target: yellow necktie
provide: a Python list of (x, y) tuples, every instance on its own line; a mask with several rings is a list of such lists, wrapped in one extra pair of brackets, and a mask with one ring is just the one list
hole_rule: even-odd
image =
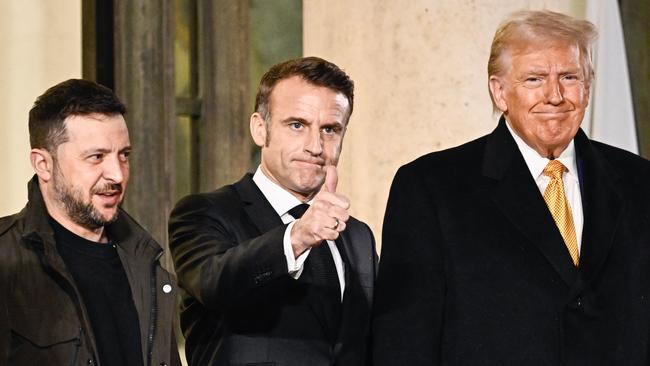
[(579, 255), (577, 241), (571, 208), (569, 205), (564, 192), (564, 187), (562, 179), (562, 175), (566, 168), (562, 163), (557, 160), (551, 160), (545, 168), (543, 174), (550, 177), (551, 179), (544, 193), (543, 197), (562, 236), (575, 266), (579, 265)]

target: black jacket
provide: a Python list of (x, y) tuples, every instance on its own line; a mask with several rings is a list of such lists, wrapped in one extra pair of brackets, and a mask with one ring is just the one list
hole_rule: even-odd
[[(353, 218), (348, 221), (347, 228), (337, 240), (345, 265), (346, 286), (342, 306), (342, 318), (338, 335), (329, 328), (328, 315), (332, 309), (323, 303), (308, 302), (310, 287), (289, 277), (282, 242), (286, 226), (252, 180), (251, 175), (247, 175), (238, 182), (213, 192), (189, 196), (180, 201), (172, 212), (170, 222), (170, 244), (181, 286), (184, 290), (181, 324), (186, 337), (186, 353), (190, 366), (262, 365), (289, 366), (361, 366), (365, 364), (376, 260), (373, 235), (367, 225)], [(332, 333), (336, 339), (332, 345), (329, 337)]]
[[(49, 365), (58, 366), (99, 364), (93, 334), (86, 310), (73, 280), (57, 250), (52, 229), (36, 177), (28, 184), (29, 200), (25, 208), (17, 214), (0, 219), (0, 366)], [(115, 243), (132, 291), (133, 299), (138, 314), (142, 339), (143, 365), (180, 365), (176, 343), (173, 333), (175, 302), (175, 279), (161, 267), (159, 260), (163, 252), (159, 245), (124, 211), (120, 211), (118, 220), (106, 228), (111, 238)]]

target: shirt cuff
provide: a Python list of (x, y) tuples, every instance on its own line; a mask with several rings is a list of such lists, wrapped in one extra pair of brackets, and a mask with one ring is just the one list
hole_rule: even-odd
[(295, 259), (293, 249), (291, 242), (291, 231), (296, 221), (292, 221), (287, 227), (283, 238), (283, 242), (284, 252), (287, 262), (288, 273), (292, 278), (297, 279), (299, 278), (304, 268), (304, 263), (307, 258), (309, 253), (311, 249), (309, 249), (304, 252)]

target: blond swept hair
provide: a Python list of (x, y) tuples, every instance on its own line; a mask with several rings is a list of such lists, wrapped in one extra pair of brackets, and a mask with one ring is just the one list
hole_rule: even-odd
[[(512, 13), (500, 24), (495, 33), (492, 44), (488, 65), (488, 76), (502, 76), (509, 66), (505, 64), (504, 57), (513, 46), (521, 42), (528, 43), (537, 43), (541, 41), (564, 41), (568, 43), (577, 45), (579, 49), (586, 87), (589, 87), (594, 75), (592, 60), (592, 46), (597, 37), (596, 27), (589, 21), (577, 19), (567, 15), (547, 10), (536, 11), (526, 10)], [(499, 111), (493, 97), (490, 92), (495, 113)]]

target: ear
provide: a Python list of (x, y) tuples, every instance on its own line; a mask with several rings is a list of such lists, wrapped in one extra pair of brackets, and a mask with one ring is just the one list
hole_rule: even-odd
[(257, 146), (261, 147), (265, 146), (267, 134), (268, 133), (264, 119), (257, 111), (251, 115), (250, 120), (250, 129), (251, 135), (254, 141)]
[(34, 171), (41, 181), (48, 182), (52, 178), (53, 172), (53, 167), (54, 161), (51, 155), (47, 150), (39, 148), (35, 148), (30, 151), (30, 161)]
[(508, 111), (507, 104), (505, 97), (505, 89), (504, 82), (498, 76), (492, 75), (489, 78), (489, 88), (493, 99), (496, 105), (504, 113)]

